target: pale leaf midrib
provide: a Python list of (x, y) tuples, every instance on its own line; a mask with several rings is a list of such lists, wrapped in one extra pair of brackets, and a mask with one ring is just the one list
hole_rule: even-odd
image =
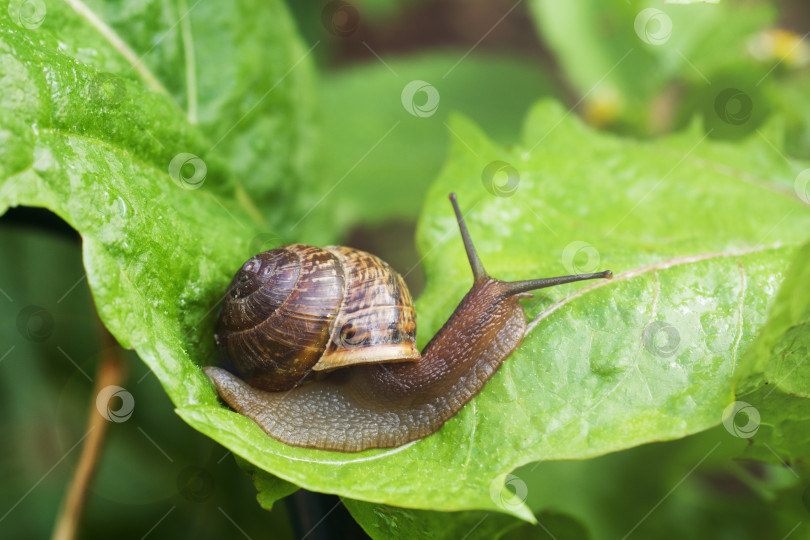
[(107, 39), (111, 46), (123, 56), (127, 60), (130, 65), (151, 88), (160, 93), (170, 96), (168, 91), (148, 68), (140, 60), (127, 43), (123, 41), (113, 29), (102, 20), (80, 0), (63, 0), (69, 5), (82, 17), (101, 34)]
[(524, 337), (528, 335), (540, 322), (565, 305), (578, 298), (597, 289), (617, 282), (634, 278), (649, 272), (655, 272), (673, 267), (696, 263), (719, 258), (743, 256), (763, 251), (780, 249), (786, 246), (782, 242), (770, 245), (738, 250), (723, 251), (678, 257), (649, 265), (633, 269), (617, 274), (611, 280), (602, 280), (581, 288), (543, 310), (528, 324)]
[(186, 68), (187, 116), (192, 125), (197, 123), (198, 106), (196, 68), (196, 60), (192, 35), (190, 18), (186, 16), (190, 10), (187, 7), (186, 0), (178, 0), (178, 5), (180, 9), (184, 14), (181, 19), (181, 31)]

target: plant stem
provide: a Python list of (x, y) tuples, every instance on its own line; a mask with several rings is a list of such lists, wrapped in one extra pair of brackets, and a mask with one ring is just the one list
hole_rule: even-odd
[(120, 385), (126, 377), (126, 367), (120, 356), (121, 348), (99, 320), (99, 333), (100, 357), (88, 413), (87, 427), (89, 434), (84, 445), (76, 470), (56, 523), (52, 537), (53, 540), (73, 540), (77, 538), (89, 490), (97, 468), (109, 422), (96, 410), (96, 397), (101, 390), (110, 385)]

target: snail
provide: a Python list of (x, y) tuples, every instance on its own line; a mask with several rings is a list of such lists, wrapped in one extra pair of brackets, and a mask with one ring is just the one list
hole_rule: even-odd
[(528, 291), (577, 281), (613, 277), (610, 271), (513, 282), (500, 281), (487, 275), (473, 244), (453, 193), (450, 197), (474, 278), (473, 285), (453, 313), (420, 354), (415, 348), (416, 318), (410, 294), (401, 276), (376, 256), (352, 248), (330, 246), (322, 249), (297, 243), (263, 252), (245, 262), (228, 287), (214, 335), (223, 367), (204, 367), (224, 402), (259, 425), (270, 437), (292, 446), (347, 452), (398, 446), (431, 435), (468, 403), (521, 343), (526, 327), (526, 316), (519, 299), (533, 297)]

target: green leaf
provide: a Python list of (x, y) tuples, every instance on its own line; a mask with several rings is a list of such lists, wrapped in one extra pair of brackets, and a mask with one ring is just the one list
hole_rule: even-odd
[[(747, 42), (755, 32), (765, 27), (775, 19), (774, 7), (763, 3), (741, 5), (725, 3), (714, 5), (699, 3), (688, 5), (670, 5), (644, 0), (640, 2), (581, 0), (558, 2), (551, 0), (535, 0), (530, 4), (536, 26), (557, 57), (567, 77), (582, 98), (585, 116), (595, 125), (613, 125), (619, 129), (644, 133), (670, 131), (676, 119), (670, 117), (684, 95), (689, 116), (704, 105), (712, 110), (719, 93), (728, 87), (741, 84), (735, 80), (723, 82), (728, 76), (715, 78), (715, 71), (732, 67), (735, 76), (753, 80), (750, 86), (754, 89), (771, 66), (759, 65), (747, 50)], [(690, 102), (700, 94), (699, 103)], [(764, 105), (758, 101), (756, 111)]]
[[(676, 540), (686, 537), (720, 538), (732, 531), (738, 540), (754, 540), (778, 533), (780, 537), (792, 530), (805, 514), (806, 508), (801, 502), (803, 483), (781, 466), (766, 466), (738, 460), (741, 448), (748, 445), (745, 439), (736, 438), (720, 427), (684, 439), (642, 446), (588, 460), (552, 461), (528, 465), (514, 471), (513, 484), (519, 485), (537, 519), (538, 524), (521, 523), (513, 518), (488, 512), (461, 512), (449, 516), (445, 513), (425, 510), (396, 509), (357, 501), (343, 501), (352, 514), (374, 539), (427, 538), (451, 538), (516, 540), (520, 538), (584, 538), (602, 540), (630, 537)], [(805, 532), (809, 526), (803, 525), (796, 533)], [(621, 505), (614, 504), (620, 495)]]
[[(77, 60), (106, 73), (97, 78), (108, 78), (115, 99), (126, 99), (126, 92), (120, 92), (121, 80), (141, 79), (152, 89), (167, 94), (184, 111), (189, 121), (207, 135), (205, 158), (209, 168), (216, 164), (227, 170), (227, 184), (215, 186), (220, 193), (233, 197), (235, 190), (243, 202), (250, 201), (252, 217), (266, 221), (266, 227), (275, 228), (299, 215), (303, 210), (293, 204), (312, 178), (312, 162), (315, 145), (314, 120), (316, 105), (315, 82), (310, 53), (319, 44), (302, 44), (283, 2), (248, 0), (218, 4), (183, 0), (169, 5), (154, 1), (133, 3), (122, 10), (119, 2), (95, 0), (84, 5), (79, 2), (47, 4), (47, 14), (39, 33), (48, 32), (61, 42), (63, 51)], [(154, 130), (161, 122), (142, 125), (140, 132), (145, 140), (154, 134), (158, 141), (150, 141), (154, 146), (166, 143)], [(132, 137), (132, 125), (118, 132), (127, 137)], [(81, 104), (85, 113), (93, 110)]]
[(752, 421), (751, 427), (740, 432), (753, 443), (745, 449), (743, 456), (780, 464), (787, 462), (798, 468), (802, 474), (808, 474), (806, 459), (810, 454), (810, 418), (807, 413), (810, 402), (810, 341), (810, 293), (806, 285), (810, 279), (810, 244), (805, 244), (795, 255), (786, 273), (786, 278), (761, 333), (746, 353), (742, 367), (749, 375), (740, 392), (739, 400), (755, 409), (755, 417), (751, 419), (752, 410), (743, 409), (747, 416), (743, 421), (731, 418), (744, 424)]
[[(810, 103), (806, 98), (810, 90), (810, 74), (806, 70), (799, 70), (794, 76), (778, 79), (774, 89), (773, 96), (784, 116), (789, 122), (786, 128), (788, 136), (786, 142), (786, 151), (795, 156), (805, 156), (810, 154)], [(810, 188), (805, 188), (810, 193)], [(806, 195), (810, 199), (810, 194)]]
[[(12, 8), (0, 13), (0, 61), (3, 86), (0, 136), (4, 141), (0, 171), (3, 177), (1, 208), (20, 203), (50, 207), (84, 236), (85, 263), (98, 303), (100, 314), (123, 344), (135, 346), (155, 370), (167, 369), (157, 349), (170, 346), (183, 357), (211, 358), (210, 328), (215, 300), (235, 267), (252, 253), (257, 235), (255, 208), (245, 200), (239, 167), (263, 157), (268, 141), (284, 146), (273, 151), (303, 165), (295, 145), (305, 142), (312, 90), (308, 63), (282, 4), (242, 2), (211, 12), (188, 9), (174, 17), (157, 6), (141, 4), (122, 15), (111, 7), (59, 3), (47, 4), (41, 26), (27, 25)], [(217, 36), (216, 62), (194, 63), (196, 48), (211, 48), (211, 36)], [(254, 77), (276, 79), (271, 93), (245, 97), (245, 87), (260, 88)], [(188, 184), (179, 166), (184, 161), (201, 175), (202, 190), (186, 191), (200, 186)], [(278, 55), (270, 68), (252, 66), (262, 46)], [(287, 165), (276, 163), (274, 171), (262, 167), (252, 178), (283, 178)], [(237, 145), (239, 156), (219, 145), (232, 137), (249, 137), (252, 144)], [(171, 397), (185, 403), (190, 393), (177, 379)], [(212, 398), (207, 382), (194, 370), (192, 379)], [(249, 131), (273, 125), (284, 126), (259, 137)], [(136, 297), (131, 312), (122, 309), (128, 295)], [(178, 156), (203, 155), (203, 160), (182, 159), (171, 173)], [(161, 269), (170, 267), (177, 272), (169, 282)], [(207, 242), (199, 243), (199, 230), (208, 229)], [(166, 85), (148, 68), (151, 61), (159, 71)], [(270, 41), (264, 40), (269, 26), (277, 29)], [(250, 25), (236, 20), (250, 12)], [(168, 329), (179, 319), (184, 331)], [(252, 200), (261, 202), (262, 194), (253, 189)], [(143, 322), (133, 326), (132, 317), (137, 312)]]
[(429, 538), (439, 540), (464, 538), (468, 540), (499, 538), (504, 531), (516, 528), (520, 522), (503, 514), (471, 511), (454, 513), (452, 517), (442, 512), (422, 511), (361, 502), (343, 498), (343, 503), (369, 536), (374, 539), (398, 539)]
[[(184, 407), (178, 412), (189, 422), (253, 462), (300, 486), (390, 505), (450, 510), (479, 509), (507, 511), (529, 519), (522, 507), (504, 507), (498, 494), (508, 471), (530, 461), (590, 457), (650, 441), (682, 437), (721, 423), (723, 409), (733, 398), (737, 362), (764, 322), (790, 256), (807, 235), (810, 211), (783, 187), (805, 164), (784, 161), (761, 136), (746, 140), (743, 151), (728, 143), (713, 142), (694, 130), (660, 142), (642, 143), (594, 133), (557, 106), (547, 103), (532, 111), (521, 147), (504, 151), (468, 122), (455, 117), (449, 125), (464, 140), (454, 144), (450, 159), (428, 198), (418, 235), (429, 278), (428, 288), (417, 304), (420, 342), (425, 342), (451, 312), (469, 284), (469, 271), (445, 194), (457, 190), (483, 260), (493, 275), (509, 278), (564, 274), (567, 266), (587, 266), (590, 262), (562, 256), (574, 241), (591, 242), (617, 278), (582, 288), (573, 286), (548, 290), (527, 306), (538, 324), (477, 398), (433, 436), (410, 446), (348, 455), (286, 447), (263, 436), (251, 421), (223, 409), (209, 406)], [(516, 197), (493, 197), (482, 183), (482, 171), (495, 159), (519, 166), (520, 181)]]
[[(186, 421), (258, 467), (299, 486), (377, 503), (438, 510), (489, 510), (534, 519), (528, 508), (504, 492), (508, 471), (530, 461), (593, 456), (654, 440), (679, 437), (715, 425), (733, 392), (735, 363), (763, 323), (788, 259), (807, 234), (810, 211), (797, 200), (772, 187), (808, 165), (783, 161), (764, 140), (753, 138), (745, 154), (690, 132), (669, 141), (642, 143), (594, 133), (553, 103), (542, 105), (530, 114), (522, 145), (506, 150), (495, 145), (470, 123), (458, 119), (449, 123), (456, 136), (450, 159), (427, 200), (417, 239), (431, 282), (418, 304), (421, 342), (425, 342), (464, 294), (470, 276), (445, 194), (457, 190), (485, 263), (495, 276), (509, 278), (556, 274), (584, 264), (569, 248), (572, 241), (593, 242), (618, 279), (584, 289), (574, 286), (554, 289), (527, 305), (532, 316), (543, 311), (521, 347), (475, 400), (433, 437), (398, 448), (350, 455), (288, 447), (265, 436), (254, 423), (222, 406), (198, 366), (213, 362), (212, 315), (233, 272), (252, 251), (250, 244), (257, 232), (245, 209), (222, 193), (231, 178), (226, 163), (215, 163), (202, 186), (194, 191), (166, 162), (175, 152), (204, 150), (208, 143), (167, 96), (126, 80), (126, 97), (113, 104), (102, 102), (90, 119), (74, 116), (87, 110), (81, 99), (95, 71), (61, 51), (48, 33), (16, 30), (3, 12), (0, 50), (4, 81), (1, 138), (14, 146), (3, 162), (0, 208), (18, 204), (49, 207), (82, 234), (84, 263), (101, 318), (123, 345), (134, 347), (156, 375)], [(493, 197), (504, 186), (481, 175), (495, 159), (515, 164), (520, 173), (519, 197)], [(661, 321), (679, 333), (679, 346), (656, 341), (657, 332), (645, 339), (645, 328)], [(765, 171), (764, 183), (748, 183), (747, 169)], [(160, 128), (152, 142), (132, 125)], [(97, 83), (105, 97), (111, 88)]]
[(257, 501), (261, 507), (271, 510), (276, 502), (292, 494), (298, 490), (298, 486), (285, 481), (262, 470), (257, 468), (249, 462), (237, 457), (236, 461), (241, 468), (250, 474), (257, 492)]
[(779, 389), (783, 392), (803, 397), (810, 397), (810, 363), (804, 362), (810, 353), (810, 294), (806, 285), (810, 280), (810, 244), (807, 244), (797, 251), (786, 272), (786, 278), (772, 308), (767, 321), (758, 337), (746, 354), (742, 367), (751, 374), (755, 382), (747, 381), (750, 387), (768, 384)]
[[(796, 478), (780, 467), (762, 467), (739, 461), (737, 457), (745, 441), (734, 437), (721, 427), (679, 440), (647, 445), (585, 461), (547, 462), (521, 468), (514, 473), (527, 483), (528, 501), (533, 510), (554, 510), (573, 517), (585, 525), (593, 540), (616, 538), (639, 538), (678, 539), (688, 535), (697, 538), (720, 538), (732, 531), (737, 539), (755, 540), (780, 532), (780, 537), (790, 531), (805, 511), (796, 502), (794, 489), (800, 485)], [(622, 505), (614, 505), (617, 493), (621, 491)]]
[[(14, 6), (0, 11), (0, 215), (10, 206), (25, 205), (48, 207), (82, 234), (85, 269), (101, 318), (123, 346), (136, 349), (176, 404), (217, 403), (216, 394), (193, 360), (208, 363), (214, 354), (211, 336), (214, 312), (234, 268), (256, 251), (256, 240), (264, 237), (251, 219), (252, 205), (244, 207), (241, 186), (235, 182), (239, 161), (223, 161), (205, 135), (245, 136), (247, 127), (279, 125), (282, 131), (266, 132), (289, 152), (274, 150), (304, 166), (296, 146), (305, 139), (295, 132), (309, 130), (307, 61), (296, 76), (293, 62), (285, 67), (285, 58), (302, 49), (281, 4), (273, 2), (252, 7), (249, 3), (226, 6), (204, 16), (207, 32), (193, 39), (181, 16), (184, 52), (170, 47), (179, 43), (173, 27), (158, 36), (153, 32), (172, 24), (171, 15), (141, 3), (124, 17), (109, 12), (118, 34), (84, 4), (53, 3), (42, 7), (46, 16), (33, 25)], [(273, 90), (274, 100), (242, 103), (244, 87), (256, 83), (246, 76), (270, 77), (281, 68), (290, 72)], [(186, 94), (169, 75), (180, 73), (192, 78), (191, 70), (207, 78), (198, 84), (197, 112), (204, 128), (195, 127), (190, 103), (186, 114), (178, 105)], [(217, 64), (191, 65), (189, 51), (214, 34), (221, 49), (215, 57), (231, 71), (219, 74)], [(269, 70), (240, 62), (243, 55), (256, 59), (257, 46), (268, 46), (279, 55)], [(156, 54), (155, 65), (166, 71), (170, 93), (145, 64), (148, 54)], [(175, 158), (182, 153), (203, 155), (205, 159), (183, 159), (193, 171), (172, 170)], [(255, 146), (240, 149), (245, 159), (259, 159), (264, 135), (255, 137)], [(246, 35), (265, 34), (271, 26), (277, 43), (243, 40)], [(238, 26), (233, 17), (250, 12), (254, 27)], [(121, 36), (150, 49), (139, 57)], [(189, 184), (192, 173), (201, 173), (196, 184)], [(267, 168), (261, 174), (278, 177)], [(232, 130), (224, 130), (230, 117)]]
[[(541, 97), (555, 94), (551, 86), (537, 66), (528, 60), (489, 55), (465, 55), (464, 51), (449, 51), (412, 58), (390, 58), (325, 75), (321, 98), (324, 133), (341, 135), (325, 138), (320, 157), (321, 185), (308, 196), (314, 212), (334, 215), (333, 228), (341, 229), (358, 224), (373, 224), (392, 219), (414, 220), (418, 214), (430, 183), (438, 174), (445, 159), (449, 142), (454, 136), (445, 123), (451, 110), (461, 112), (478, 122), (501, 144), (515, 144), (521, 123), (531, 104)], [(415, 80), (422, 80), (434, 86), (440, 98), (438, 109), (431, 116), (421, 117), (413, 116), (403, 107), (402, 94), (407, 84)], [(418, 95), (412, 98), (418, 102), (423, 96)]]
[[(809, 473), (807, 461), (810, 450), (810, 420), (807, 413), (810, 401), (805, 397), (788, 394), (778, 388), (763, 386), (754, 391), (739, 396), (738, 400), (743, 404), (742, 413), (738, 412), (730, 417), (735, 424), (744, 427), (740, 436), (747, 437), (750, 445), (739, 452), (741, 457), (767, 462), (789, 467), (793, 474), (806, 479)], [(748, 423), (754, 420), (749, 429)], [(750, 416), (755, 411), (755, 417)], [(749, 409), (748, 404), (754, 409)]]

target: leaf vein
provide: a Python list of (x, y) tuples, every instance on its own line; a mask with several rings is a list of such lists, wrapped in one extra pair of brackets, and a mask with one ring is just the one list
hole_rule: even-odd
[(639, 369), (638, 365), (644, 345), (644, 330), (655, 321), (660, 295), (660, 283), (657, 274), (654, 270), (652, 273), (653, 285), (653, 296), (650, 313), (649, 321), (642, 330), (633, 366), (626, 370), (624, 376), (598, 401), (587, 410), (590, 411), (597, 407), (618, 388), (622, 385), (622, 384), (632, 372), (637, 371), (645, 384), (650, 395), (652, 397), (649, 387), (643, 375)]
[(196, 59), (192, 35), (190, 18), (186, 16), (190, 10), (187, 7), (186, 0), (178, 0), (178, 7), (184, 14), (181, 18), (181, 33), (182, 37), (184, 54), (186, 62), (186, 80), (187, 102), (187, 117), (192, 124), (196, 124), (197, 120), (198, 106), (196, 68)]
[(733, 375), (736, 369), (738, 354), (744, 326), (743, 323), (743, 310), (747, 284), (746, 274), (742, 263), (738, 260), (738, 268), (740, 276), (741, 288), (738, 303), (737, 325), (738, 325), (735, 341), (732, 350), (732, 360), (731, 364), (732, 368), (731, 373)]
[(780, 249), (785, 247), (781, 242), (769, 245), (744, 249), (715, 252), (679, 257), (630, 270), (615, 275), (613, 279), (598, 281), (577, 290), (545, 309), (536, 316), (527, 327), (524, 336), (528, 335), (540, 322), (568, 303), (592, 291), (613, 283), (634, 278), (649, 272), (654, 272), (678, 266), (696, 263), (717, 258), (732, 257), (738, 257), (763, 251)]
[(517, 386), (512, 375), (510, 366), (507, 366), (506, 372), (507, 380), (511, 386), (512, 394), (518, 407), (524, 414), (527, 418), (531, 418), (531, 416), (524, 406), (522, 401), (519, 397), (519, 393), (517, 389)]
[(103, 21), (80, 0), (64, 0), (78, 14), (99, 31), (100, 34), (108, 40), (112, 47), (120, 53), (130, 64), (132, 69), (139, 73), (145, 82), (156, 91), (168, 95), (170, 94), (150, 70), (140, 60), (126, 42), (124, 42), (112, 28)]
[(472, 410), (471, 416), (472, 418), (472, 428), (470, 434), (468, 447), (468, 451), (466, 459), (462, 469), (464, 476), (466, 479), (469, 466), (471, 460), (472, 452), (474, 445), (474, 440), (477, 424), (477, 411), (474, 399), (471, 404)]

